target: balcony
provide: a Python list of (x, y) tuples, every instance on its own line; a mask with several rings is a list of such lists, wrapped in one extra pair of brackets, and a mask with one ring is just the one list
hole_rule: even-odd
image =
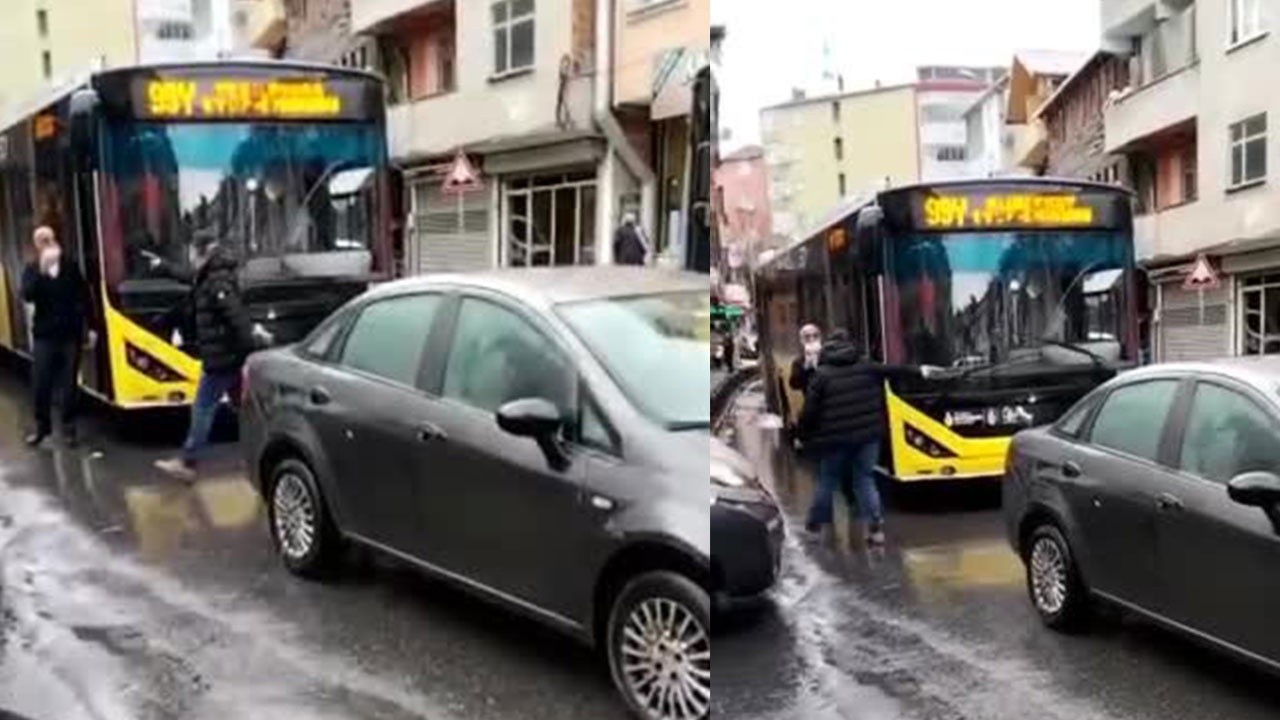
[(1212, 209), (1200, 202), (1193, 202), (1134, 217), (1135, 251), (1138, 260), (1160, 257), (1181, 256), (1190, 254), (1206, 244), (1206, 239), (1218, 237), (1222, 234), (1215, 226)]
[(1193, 64), (1175, 71), (1116, 100), (1105, 112), (1105, 150), (1109, 153), (1123, 152), (1141, 140), (1193, 121), (1197, 114), (1199, 86), (1199, 65)]
[(1048, 149), (1047, 134), (1043, 123), (1038, 120), (1033, 120), (1025, 125), (1010, 126), (1011, 145), (1008, 157), (1011, 165), (1024, 168), (1033, 168), (1041, 166), (1046, 162)]
[(236, 0), (233, 9), (232, 22), (236, 46), (241, 49), (255, 48), (273, 50), (285, 39), (287, 20), (282, 0)]
[(351, 14), (351, 34), (381, 32), (389, 22), (400, 18), (434, 10), (435, 6), (450, 2), (452, 0), (350, 0)]
[(1141, 34), (1154, 25), (1160, 0), (1101, 0), (1100, 22), (1104, 38), (1117, 40)]

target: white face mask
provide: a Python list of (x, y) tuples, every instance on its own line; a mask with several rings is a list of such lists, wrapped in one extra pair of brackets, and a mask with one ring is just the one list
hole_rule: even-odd
[(821, 341), (811, 341), (804, 344), (804, 350), (806, 354), (816, 354), (820, 352), (821, 348)]

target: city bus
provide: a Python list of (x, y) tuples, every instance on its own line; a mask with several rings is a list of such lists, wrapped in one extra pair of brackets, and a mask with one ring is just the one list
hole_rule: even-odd
[(89, 331), (79, 379), (82, 390), (119, 409), (189, 404), (193, 399), (200, 370), (188, 304), (192, 238), (213, 236), (240, 261), (244, 299), (253, 320), (283, 344), (298, 339), (342, 303), (392, 273), (388, 168), (382, 81), (372, 74), (344, 68), (266, 61), (143, 65), (97, 72), (0, 121), (0, 348), (25, 356), (30, 354), (30, 310), (19, 298), (19, 283), (35, 226), (53, 226), (67, 256), (78, 263), (91, 288)]
[(886, 436), (880, 468), (890, 478), (905, 482), (997, 476), (1001, 474), (1010, 437), (1020, 429), (1052, 422), (1085, 393), (1140, 360), (1138, 325), (1140, 294), (1135, 268), (1131, 193), (1116, 187), (1061, 179), (1018, 178), (951, 181), (902, 187), (846, 202), (812, 231), (759, 266), (756, 284), (763, 372), (770, 405), (793, 433), (804, 395), (789, 385), (792, 360), (800, 354), (798, 327), (812, 321), (828, 335), (838, 327), (849, 332), (865, 358), (893, 365), (940, 367), (941, 371), (929, 379), (905, 373), (886, 380)]

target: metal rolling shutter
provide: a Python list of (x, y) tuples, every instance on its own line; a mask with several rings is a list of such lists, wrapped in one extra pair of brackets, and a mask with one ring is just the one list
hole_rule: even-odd
[(1163, 307), (1161, 321), (1162, 345), (1161, 361), (1203, 360), (1230, 355), (1228, 312), (1229, 283), (1223, 281), (1222, 288), (1204, 293), (1204, 311), (1202, 320), (1198, 293), (1184, 290), (1178, 285), (1170, 284), (1163, 287)]
[(415, 239), (417, 247), (417, 273), (423, 273), (485, 269), (494, 267), (492, 242), (489, 233), (489, 193), (485, 191), (465, 193), (462, 197), (462, 211), (460, 215), (457, 196), (442, 193), (440, 182), (417, 182), (413, 185), (415, 217)]

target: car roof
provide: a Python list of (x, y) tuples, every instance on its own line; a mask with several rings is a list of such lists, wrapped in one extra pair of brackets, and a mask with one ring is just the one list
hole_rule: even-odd
[(1246, 356), (1225, 358), (1195, 362), (1176, 362), (1150, 365), (1123, 373), (1122, 378), (1131, 379), (1164, 374), (1211, 374), (1224, 375), (1270, 391), (1280, 388), (1280, 356)]
[(710, 276), (692, 272), (632, 266), (575, 266), (548, 268), (510, 268), (486, 270), (470, 273), (445, 273), (424, 275), (383, 284), (371, 291), (371, 295), (396, 294), (433, 289), (444, 286), (463, 286), (502, 292), (528, 303), (551, 305), (570, 302), (685, 291), (710, 291)]

